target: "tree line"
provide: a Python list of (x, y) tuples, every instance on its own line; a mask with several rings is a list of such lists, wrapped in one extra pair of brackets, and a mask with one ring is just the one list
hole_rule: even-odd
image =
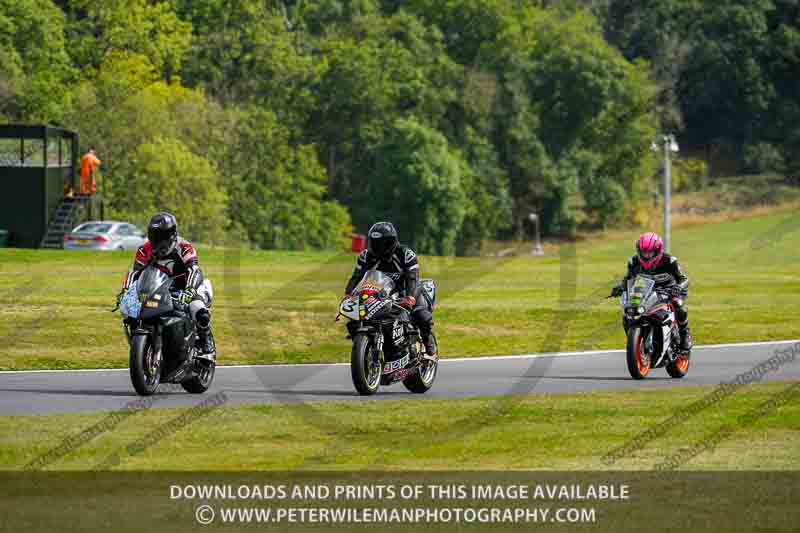
[(485, 239), (510, 237), (523, 232), (529, 213), (538, 213), (545, 234), (569, 234), (581, 227), (599, 228), (639, 219), (651, 205), (659, 158), (648, 149), (658, 131), (674, 132), (696, 150), (725, 155), (741, 172), (796, 172), (800, 164), (800, 9), (796, 0), (571, 0), (567, 1), (457, 0), (0, 0), (0, 120), (59, 123), (79, 131), (85, 145), (95, 144), (103, 160), (104, 198), (111, 215), (140, 222), (155, 209), (172, 209), (190, 237), (216, 243), (232, 235), (256, 247), (276, 249), (335, 248), (352, 226), (362, 232), (374, 219), (393, 219), (407, 242), (428, 254), (476, 254)]

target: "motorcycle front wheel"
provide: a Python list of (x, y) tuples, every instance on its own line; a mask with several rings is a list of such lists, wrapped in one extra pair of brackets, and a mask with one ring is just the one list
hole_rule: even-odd
[(369, 335), (362, 334), (356, 336), (353, 340), (353, 345), (351, 355), (351, 375), (353, 384), (358, 393), (366, 396), (375, 394), (378, 390), (380, 385), (381, 371), (381, 363), (373, 357), (373, 348), (372, 337)]
[(633, 326), (628, 331), (626, 354), (627, 367), (632, 378), (638, 380), (645, 378), (650, 369), (651, 359), (650, 354), (645, 351), (645, 336), (640, 326)]
[(161, 355), (155, 352), (150, 334), (138, 334), (131, 337), (129, 364), (130, 375), (132, 384), (137, 393), (142, 396), (148, 396), (155, 393), (160, 382), (161, 372)]

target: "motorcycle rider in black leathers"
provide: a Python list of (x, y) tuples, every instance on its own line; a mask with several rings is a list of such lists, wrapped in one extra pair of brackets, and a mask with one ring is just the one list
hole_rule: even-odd
[(355, 269), (345, 288), (345, 295), (349, 296), (355, 287), (369, 270), (373, 269), (386, 273), (394, 280), (402, 298), (398, 303), (411, 313), (412, 322), (418, 327), (427, 352), (431, 356), (436, 355), (437, 351), (436, 343), (432, 334), (433, 320), (430, 303), (427, 294), (419, 283), (419, 261), (413, 250), (399, 243), (397, 231), (391, 222), (377, 222), (370, 229), (368, 235), (368, 247), (359, 255)]
[[(680, 337), (680, 346), (682, 350), (688, 351), (692, 348), (693, 342), (689, 326), (688, 311), (685, 301), (688, 295), (688, 289), (689, 281), (675, 257), (663, 252), (663, 241), (656, 233), (646, 233), (641, 235), (636, 245), (637, 253), (628, 261), (627, 272), (620, 285), (613, 289), (612, 296), (619, 296), (626, 289), (628, 280), (635, 278), (639, 274), (655, 275), (662, 274), (669, 274), (675, 282), (672, 292), (672, 302), (676, 312)], [(627, 319), (623, 316), (623, 325), (627, 334), (628, 326)]]
[(203, 356), (212, 358), (216, 355), (211, 326), (210, 308), (213, 298), (213, 290), (209, 280), (205, 278), (199, 265), (196, 251), (192, 244), (179, 236), (176, 218), (170, 213), (162, 212), (154, 215), (148, 225), (148, 239), (137, 251), (134, 262), (125, 280), (121, 297), (147, 266), (153, 264), (172, 278), (171, 290), (181, 292), (183, 302), (188, 304), (189, 312), (197, 327), (199, 346)]

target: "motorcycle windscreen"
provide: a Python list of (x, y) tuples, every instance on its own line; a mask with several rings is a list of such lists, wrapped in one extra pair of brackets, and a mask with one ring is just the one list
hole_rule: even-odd
[(153, 266), (148, 266), (138, 278), (138, 287), (139, 299), (142, 305), (141, 312), (141, 317), (146, 318), (164, 313), (172, 309), (172, 302), (169, 292), (169, 288), (171, 284), (171, 278), (165, 273)]
[(630, 305), (641, 305), (648, 297), (652, 293), (655, 283), (653, 279), (645, 276), (639, 275), (634, 279), (628, 281), (628, 297)]
[(379, 293), (384, 292), (384, 298), (394, 292), (395, 286), (394, 282), (391, 277), (381, 271), (371, 270), (364, 276), (354, 290), (354, 292), (375, 291), (373, 292)]
[(135, 280), (130, 286), (120, 302), (120, 313), (126, 318), (138, 318), (141, 310), (141, 302), (138, 296), (138, 280)]

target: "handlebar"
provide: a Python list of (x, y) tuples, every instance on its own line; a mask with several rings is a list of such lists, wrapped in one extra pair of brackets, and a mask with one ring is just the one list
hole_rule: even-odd
[[(660, 296), (666, 296), (670, 298), (686, 298), (685, 290), (676, 283), (673, 283), (668, 285), (654, 288), (654, 292)], [(627, 292), (627, 290), (623, 288), (618, 292), (614, 291), (618, 287), (614, 287), (609, 295), (604, 298), (609, 299), (621, 296)]]

